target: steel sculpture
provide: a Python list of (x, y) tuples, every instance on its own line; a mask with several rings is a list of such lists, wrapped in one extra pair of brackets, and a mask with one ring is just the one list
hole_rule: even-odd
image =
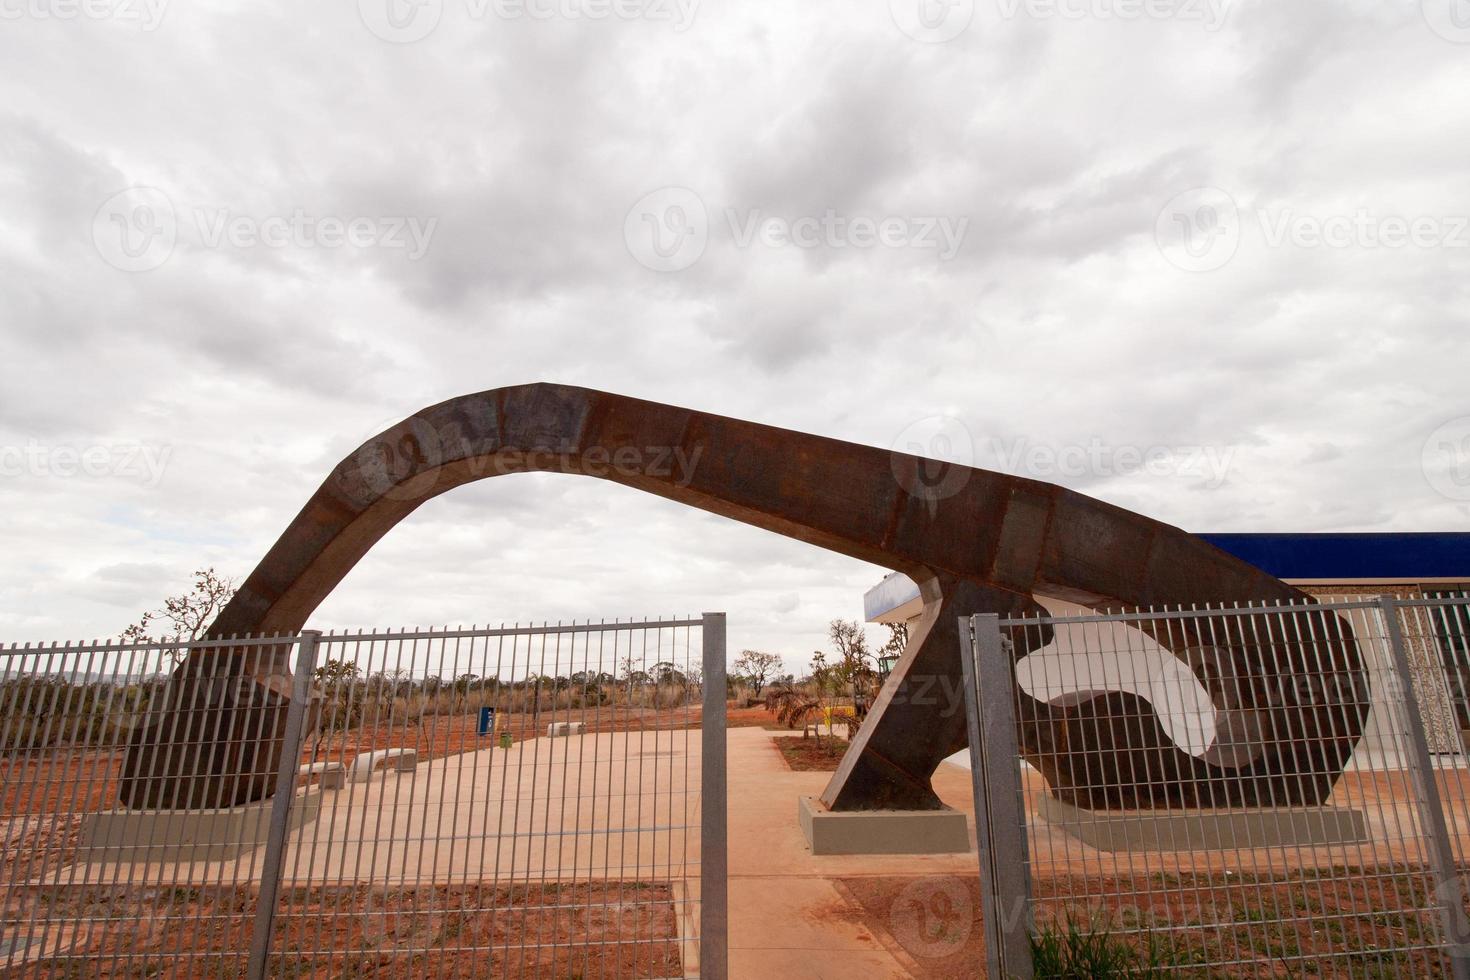
[[(940, 808), (929, 780), (942, 759), (965, 746), (958, 619), (974, 613), (1039, 614), (1038, 594), (1097, 608), (1264, 600), (1285, 603), (1305, 601), (1303, 593), (1183, 531), (1054, 485), (593, 390), (532, 383), (467, 395), (427, 408), (364, 443), (336, 466), (214, 622), (209, 638), (293, 634), (379, 538), (426, 501), (471, 481), (520, 472), (549, 471), (600, 477), (908, 574), (920, 585), (924, 616), (823, 797), (836, 810)], [(1246, 616), (1224, 634), (1200, 635), (1185, 620), (1152, 630), (1155, 639), (1189, 666), (1214, 702), (1223, 753), (1193, 755), (1173, 744), (1148, 700), (1118, 691), (1059, 706), (1019, 693), (1021, 750), (1062, 799), (1087, 807), (1307, 804), (1324, 800), (1362, 733), (1366, 709), (1364, 666), (1349, 627), (1332, 617), (1304, 621), (1260, 636)], [(272, 793), (290, 687), (288, 645), (266, 651), (225, 646), (191, 650), (129, 746), (119, 796), (132, 807), (203, 808), (258, 800)], [(1050, 641), (1050, 629), (1032, 626), (1008, 631), (1016, 659)]]

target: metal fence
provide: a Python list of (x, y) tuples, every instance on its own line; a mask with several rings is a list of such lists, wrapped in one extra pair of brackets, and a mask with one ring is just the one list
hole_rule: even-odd
[[(1465, 870), (1470, 866), (1470, 700), (1470, 601), (1459, 593), (1424, 598), (1138, 612), (1014, 619), (980, 615), (969, 620), (965, 661), (988, 964), (992, 976), (1042, 976), (1099, 956), (1138, 970), (1217, 976), (1470, 976)], [(1229, 710), (1233, 684), (1292, 691), (1306, 717), (1292, 723), (1263, 711)], [(1162, 757), (1180, 750), (1209, 788), (1189, 784)], [(1231, 662), (1268, 665), (1254, 676), (1228, 676)], [(980, 681), (1013, 674), (1016, 685)], [(1285, 774), (1267, 781), (1261, 774), (1274, 766)]]
[[(186, 644), (95, 644), (10, 647), (0, 651), (0, 887), (0, 976), (343, 976), (652, 977), (725, 975), (725, 622), (722, 613), (699, 618), (507, 628), (317, 634)], [(181, 661), (268, 648), (291, 655), (294, 689), (279, 733), (259, 716), (235, 741), (258, 746), (281, 739), (274, 794), (209, 810), (135, 810), (118, 803), (131, 739), (169, 693), (169, 677)], [(185, 720), (146, 750), (178, 754), (230, 741)]]

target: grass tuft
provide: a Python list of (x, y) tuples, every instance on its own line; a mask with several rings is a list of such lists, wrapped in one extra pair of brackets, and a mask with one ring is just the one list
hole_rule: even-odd
[(1096, 922), (1078, 923), (1069, 916), (1060, 924), (1048, 924), (1038, 929), (1031, 939), (1034, 977), (1072, 980), (1087, 978), (1148, 978), (1163, 977), (1181, 964), (1164, 945), (1151, 938), (1142, 950), (1126, 940), (1113, 934), (1109, 924)]

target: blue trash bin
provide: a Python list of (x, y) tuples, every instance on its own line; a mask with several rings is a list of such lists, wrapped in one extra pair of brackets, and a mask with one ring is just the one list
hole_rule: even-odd
[(486, 706), (482, 706), (479, 713), (477, 731), (478, 735), (484, 736), (493, 734), (495, 728), (496, 710), (494, 707)]

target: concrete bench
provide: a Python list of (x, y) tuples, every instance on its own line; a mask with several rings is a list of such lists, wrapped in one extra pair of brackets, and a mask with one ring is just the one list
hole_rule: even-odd
[(558, 722), (548, 724), (547, 737), (562, 737), (585, 734), (587, 725), (583, 722)]
[(379, 768), (391, 763), (397, 772), (413, 772), (417, 765), (416, 750), (407, 748), (393, 748), (358, 754), (347, 769), (348, 781), (355, 783), (370, 781), (374, 772)]
[(346, 767), (340, 762), (316, 762), (300, 766), (298, 773), (302, 776), (309, 776), (314, 774), (319, 776), (318, 786), (323, 789), (340, 789), (345, 786), (347, 779)]

